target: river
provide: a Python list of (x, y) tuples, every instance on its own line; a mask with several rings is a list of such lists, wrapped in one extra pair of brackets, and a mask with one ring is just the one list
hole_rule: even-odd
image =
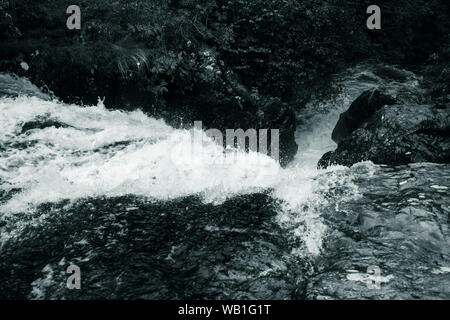
[[(335, 148), (331, 133), (339, 116), (359, 94), (368, 89), (384, 86), (400, 99), (412, 100), (421, 98), (420, 79), (411, 72), (386, 66), (376, 67), (362, 65), (350, 69), (335, 79), (341, 93), (331, 100), (311, 102), (297, 114), (300, 121), (296, 135), (299, 150), (294, 160), (285, 168), (266, 155), (224, 149), (207, 139), (203, 142), (202, 157), (185, 151), (192, 144), (191, 131), (169, 127), (163, 120), (151, 118), (140, 111), (129, 112), (106, 109), (101, 101), (95, 106), (69, 105), (50, 98), (41, 93), (0, 98), (0, 298), (14, 299), (401, 299), (450, 298), (449, 165), (422, 163), (395, 167), (363, 162), (350, 167), (334, 166), (327, 169), (317, 169), (317, 162), (324, 153)], [(82, 290), (70, 290), (66, 288), (67, 268), (71, 263), (81, 268)], [(30, 83), (22, 79), (17, 90), (37, 92)]]

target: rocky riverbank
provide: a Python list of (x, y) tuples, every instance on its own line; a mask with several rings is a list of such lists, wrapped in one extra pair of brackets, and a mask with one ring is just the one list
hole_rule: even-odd
[(325, 167), (335, 164), (350, 166), (358, 162), (368, 160), (378, 164), (385, 164), (396, 165), (421, 162), (450, 163), (450, 105), (441, 103), (429, 104), (402, 103), (398, 105), (395, 99), (377, 90), (365, 91), (359, 98), (354, 101), (346, 112), (342, 113), (332, 135), (334, 141), (338, 143), (337, 149), (324, 154), (319, 163), (319, 167)]
[[(449, 194), (450, 165), (422, 164), (412, 164), (399, 166), (374, 166), (372, 171), (366, 177), (362, 175), (356, 182), (362, 192), (359, 197), (325, 210), (325, 218), (330, 229), (325, 245), (326, 252), (317, 262), (315, 272), (308, 280), (306, 295), (307, 299), (450, 299), (450, 265)], [(356, 165), (353, 170), (364, 170), (364, 165)], [(378, 271), (370, 272), (369, 266)]]

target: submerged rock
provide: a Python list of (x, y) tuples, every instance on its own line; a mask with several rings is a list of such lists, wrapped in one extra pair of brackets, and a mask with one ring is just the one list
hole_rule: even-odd
[(28, 131), (36, 129), (43, 129), (51, 127), (58, 128), (66, 128), (73, 127), (69, 125), (61, 122), (55, 119), (51, 119), (44, 117), (37, 117), (37, 118), (31, 121), (26, 122), (22, 125), (21, 134), (25, 133)]
[[(422, 162), (448, 163), (450, 159), (450, 110), (448, 105), (439, 105), (399, 104), (383, 106), (366, 120), (361, 123), (356, 130), (345, 137), (342, 121), (342, 116), (334, 131), (340, 131), (337, 150), (323, 154), (318, 164), (322, 168), (332, 164), (339, 164), (349, 166), (361, 161), (370, 160), (377, 164), (391, 164), (395, 165)], [(367, 91), (354, 102), (363, 100), (367, 98)], [(369, 105), (372, 110), (377, 106)]]

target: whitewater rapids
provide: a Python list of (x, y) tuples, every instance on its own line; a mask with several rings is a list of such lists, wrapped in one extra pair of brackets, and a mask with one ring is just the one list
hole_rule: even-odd
[[(297, 115), (303, 120), (296, 133), (299, 151), (292, 163), (283, 169), (272, 158), (258, 153), (224, 149), (203, 135), (202, 141), (193, 141), (191, 130), (171, 128), (162, 120), (150, 117), (138, 110), (131, 112), (106, 109), (101, 101), (95, 106), (83, 106), (68, 104), (40, 95), (23, 95), (0, 98), (0, 251), (5, 246), (20, 246), (31, 230), (45, 229), (56, 218), (64, 221), (64, 211), (74, 216), (79, 207), (84, 213), (88, 207), (110, 202), (112, 215), (116, 205), (131, 213), (141, 206), (157, 206), (161, 203), (177, 203), (178, 199), (195, 196), (211, 212), (242, 196), (265, 193), (277, 203), (273, 220), (288, 240), (289, 254), (298, 259), (311, 261), (322, 254), (329, 230), (329, 207), (339, 211), (348, 203), (363, 198), (365, 190), (361, 190), (361, 181), (368, 181), (379, 176), (384, 169), (369, 162), (357, 164), (351, 168), (336, 166), (324, 170), (317, 169), (317, 162), (322, 154), (335, 148), (331, 133), (340, 113), (363, 91), (387, 84), (385, 80), (363, 67), (348, 71), (338, 82), (343, 88), (341, 94), (333, 100), (311, 103)], [(51, 291), (56, 282), (55, 269), (69, 259), (63, 254), (58, 260), (41, 266), (43, 275), (32, 280), (29, 298), (61, 297), (60, 289)], [(389, 81), (389, 87), (397, 94), (418, 90), (418, 79), (410, 73), (408, 81), (403, 82)], [(291, 258), (283, 256), (269, 262), (270, 267), (260, 271), (258, 277), (267, 276), (274, 272), (285, 272)], [(208, 224), (203, 228), (208, 232), (239, 233), (247, 229)], [(101, 255), (99, 247), (72, 259), (81, 264)], [(173, 259), (180, 245), (172, 245), (167, 260)], [(20, 86), (27, 87), (27, 92), (38, 92), (29, 82), (22, 81)], [(192, 144), (201, 144), (201, 154), (192, 154)], [(87, 245), (88, 241), (81, 237), (75, 244)], [(236, 274), (226, 274), (232, 280), (240, 279)], [(249, 200), (238, 200), (238, 206)], [(361, 279), (353, 275), (348, 279)], [(122, 206), (123, 199), (129, 202)], [(260, 234), (268, 232), (263, 228)]]

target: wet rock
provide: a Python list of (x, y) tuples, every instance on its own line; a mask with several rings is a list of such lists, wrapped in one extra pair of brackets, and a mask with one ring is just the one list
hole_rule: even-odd
[(50, 96), (42, 92), (38, 87), (31, 83), (28, 79), (19, 77), (18, 76), (4, 73), (0, 73), (0, 97), (4, 96), (8, 97), (29, 96), (34, 96), (44, 100), (50, 100), (51, 98)]
[[(283, 166), (289, 163), (293, 159), (297, 152), (298, 146), (295, 140), (296, 122), (296, 116), (294, 110), (287, 104), (283, 103), (278, 99), (273, 99), (268, 103), (264, 104), (260, 109), (261, 118), (257, 120), (255, 128), (268, 129), (268, 133), (272, 129), (279, 129), (279, 138), (280, 148), (279, 152), (280, 162)], [(268, 140), (268, 146), (270, 146), (270, 142)]]
[[(258, 136), (258, 146), (261, 138), (259, 134), (259, 129), (267, 129), (267, 139), (268, 155), (272, 155), (273, 152), (278, 152), (281, 166), (287, 165), (294, 157), (298, 150), (298, 146), (295, 140), (296, 122), (296, 114), (292, 107), (277, 98), (263, 98), (255, 99), (248, 95), (241, 100), (233, 98), (224, 98), (220, 100), (210, 96), (201, 96), (201, 99), (194, 99), (191, 103), (191, 113), (188, 122), (201, 121), (205, 130), (210, 128), (219, 129), (224, 136), (227, 129), (235, 130), (240, 129), (246, 130), (251, 129), (257, 130)], [(271, 130), (279, 130), (279, 150), (271, 150)]]
[(365, 122), (368, 121), (373, 114), (382, 107), (386, 105), (391, 105), (395, 103), (395, 99), (377, 90), (368, 90), (359, 96), (350, 106), (348, 110), (341, 114), (339, 119), (332, 133), (332, 139), (337, 143), (348, 137)]
[(51, 127), (58, 128), (66, 128), (71, 127), (71, 126), (56, 120), (43, 117), (37, 117), (35, 120), (26, 122), (22, 126), (21, 134), (22, 134), (30, 130), (37, 129), (43, 129)]
[(325, 153), (321, 158), (318, 163), (318, 168), (322, 168), (320, 169), (327, 168), (330, 164), (331, 166), (331, 159), (333, 155), (333, 151), (328, 151), (330, 152)]
[(372, 115), (368, 121), (364, 123), (348, 137), (340, 141), (335, 151), (326, 153), (318, 163), (318, 167), (325, 167), (331, 164), (351, 165), (360, 161), (369, 160), (377, 164), (391, 164), (395, 165), (421, 162), (448, 163), (450, 159), (450, 109), (447, 104), (444, 108), (441, 104), (438, 108), (433, 105), (402, 104), (383, 107)]
[(380, 77), (391, 80), (401, 82), (405, 82), (415, 76), (412, 72), (402, 69), (401, 69), (391, 66), (380, 64), (375, 66), (374, 70), (374, 74), (375, 74)]
[[(450, 233), (448, 221), (449, 208), (448, 183), (450, 176), (450, 166), (434, 164), (411, 164), (397, 167), (377, 166), (372, 176), (359, 176), (357, 186), (365, 192), (361, 197), (335, 205), (324, 211), (324, 218), (329, 229), (324, 245), (327, 249), (317, 261), (314, 274), (309, 278), (305, 298), (313, 299), (448, 299), (450, 295)], [(438, 195), (432, 185), (440, 186), (444, 193)], [(356, 230), (360, 236), (356, 239), (349, 230)]]

